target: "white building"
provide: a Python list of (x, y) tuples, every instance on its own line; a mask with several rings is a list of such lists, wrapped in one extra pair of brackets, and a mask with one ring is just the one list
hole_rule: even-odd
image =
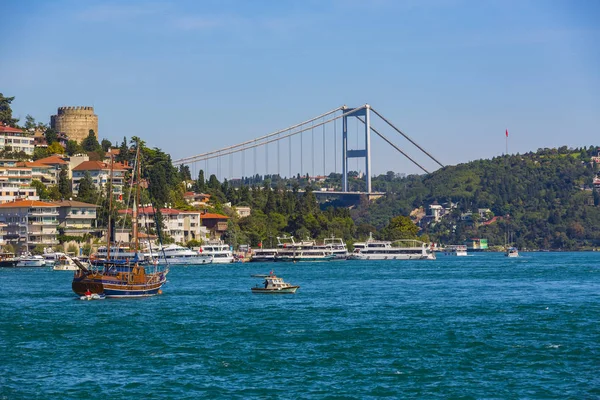
[(57, 222), (58, 212), (55, 204), (48, 203), (35, 200), (16, 200), (18, 201), (0, 204), (0, 222), (7, 224), (5, 231), (5, 241), (17, 247), (26, 247), (21, 249), (31, 251), (36, 245), (41, 244), (46, 247), (58, 244), (57, 236)]
[(0, 125), (0, 149), (4, 150), (10, 147), (12, 152), (18, 152), (22, 151), (29, 155), (33, 155), (34, 149), (34, 138), (32, 133), (29, 133), (23, 130), (4, 125)]
[(72, 169), (72, 176), (73, 194), (76, 196), (78, 192), (80, 181), (88, 172), (96, 188), (103, 190), (108, 184), (112, 170), (112, 183), (113, 189), (112, 191), (113, 195), (117, 196), (123, 193), (123, 186), (125, 182), (125, 178), (127, 171), (131, 169), (128, 165), (115, 162), (111, 168), (110, 163), (106, 163), (99, 161), (85, 161)]

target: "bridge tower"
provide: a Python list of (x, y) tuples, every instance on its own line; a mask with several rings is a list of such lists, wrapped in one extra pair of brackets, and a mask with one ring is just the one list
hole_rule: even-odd
[[(371, 141), (370, 110), (371, 108), (369, 104), (365, 104), (364, 106), (356, 108), (350, 108), (346, 106), (341, 107), (343, 112), (342, 131), (342, 191), (348, 192), (348, 158), (365, 158), (365, 171), (366, 189), (367, 193), (371, 193)], [(365, 130), (365, 140), (364, 149), (360, 149), (348, 150), (348, 117), (353, 117), (357, 118), (364, 124)], [(360, 118), (364, 116), (364, 120)]]

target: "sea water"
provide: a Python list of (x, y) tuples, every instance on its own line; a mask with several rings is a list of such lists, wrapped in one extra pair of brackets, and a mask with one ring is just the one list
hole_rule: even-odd
[[(115, 399), (276, 398), (289, 399), (332, 398), (365, 399), (371, 398), (574, 399), (600, 398), (600, 253), (523, 253), (521, 258), (509, 259), (500, 254), (476, 254), (470, 258), (439, 255), (436, 261), (350, 261), (311, 263), (240, 264), (197, 266), (173, 266), (162, 295), (150, 298), (80, 301), (71, 290), (72, 273), (53, 271), (48, 268), (0, 269), (0, 399), (71, 399), (92, 398)], [(250, 276), (273, 271), (288, 282), (301, 286), (296, 294), (278, 295), (251, 294), (250, 287), (263, 282)]]

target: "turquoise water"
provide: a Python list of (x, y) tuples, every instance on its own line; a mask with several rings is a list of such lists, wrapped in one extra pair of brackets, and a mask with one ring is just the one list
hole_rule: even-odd
[[(520, 259), (508, 259), (500, 254), (479, 254), (466, 258), (439, 256), (436, 261), (295, 263), (217, 265), (193, 267), (173, 267), (163, 295), (144, 299), (110, 299), (89, 302), (78, 300), (70, 290), (71, 273), (39, 269), (0, 269), (0, 399), (69, 399), (92, 398), (116, 399), (271, 398), (418, 398), (511, 399), (515, 398), (576, 399), (600, 398), (600, 253), (524, 253)], [(302, 286), (295, 295), (252, 295), (249, 289), (261, 280), (249, 276), (273, 269), (288, 282)]]

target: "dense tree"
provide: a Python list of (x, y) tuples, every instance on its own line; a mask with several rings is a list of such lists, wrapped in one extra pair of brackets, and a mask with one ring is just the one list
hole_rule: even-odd
[(44, 136), (47, 144), (50, 145), (58, 141), (58, 137), (57, 133), (54, 129), (50, 128), (47, 128), (44, 133)]
[(13, 118), (11, 104), (15, 97), (6, 97), (0, 92), (0, 123), (8, 125), (16, 128), (19, 119)]
[(48, 146), (47, 151), (48, 154), (63, 154), (65, 153), (65, 149), (57, 142), (55, 142)]
[(104, 152), (108, 152), (112, 145), (112, 143), (107, 139), (103, 139), (101, 142), (101, 147)]
[(66, 151), (67, 155), (72, 156), (83, 152), (83, 148), (74, 140), (68, 140), (66, 146)]
[(85, 151), (90, 152), (96, 152), (103, 149), (99, 143), (93, 130), (90, 130), (88, 136), (82, 141), (81, 146)]
[(93, 182), (90, 174), (86, 171), (84, 175), (79, 182), (78, 189), (77, 199), (80, 201), (95, 204), (99, 195), (97, 190)]
[(60, 173), (59, 172), (58, 188), (60, 195), (65, 199), (71, 198), (72, 194), (72, 188), (71, 181), (68, 176), (67, 166), (62, 166)]

